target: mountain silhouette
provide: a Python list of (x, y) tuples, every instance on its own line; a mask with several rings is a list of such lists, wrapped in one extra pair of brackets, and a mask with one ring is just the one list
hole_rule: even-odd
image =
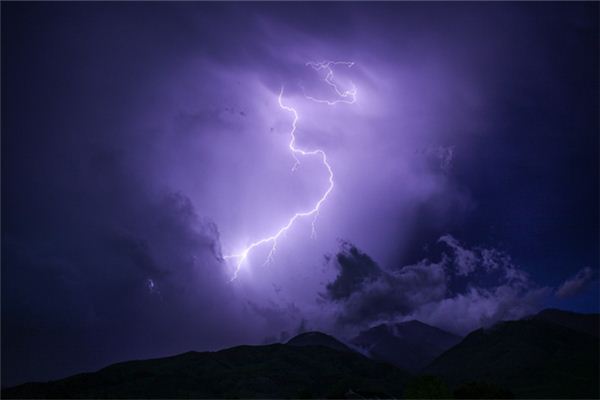
[(288, 341), (287, 344), (293, 346), (321, 346), (329, 348), (334, 350), (351, 352), (352, 350), (347, 346), (341, 342), (337, 339), (329, 335), (316, 331), (312, 331), (299, 334)]
[(352, 344), (366, 351), (369, 356), (376, 360), (387, 362), (411, 372), (417, 372), (429, 364), (438, 356), (459, 342), (462, 339), (458, 336), (416, 320), (393, 324), (382, 324), (362, 332), (351, 341)]
[[(372, 359), (356, 352), (335, 338), (320, 332), (305, 332), (291, 339), (286, 343), (257, 346), (239, 346), (214, 352), (190, 352), (170, 357), (117, 363), (95, 372), (75, 375), (64, 379), (43, 383), (29, 383), (2, 390), (2, 398), (398, 398), (404, 396), (433, 397), (437, 396), (463, 398), (599, 398), (599, 333), (594, 330), (600, 318), (598, 314), (579, 314), (556, 310), (544, 310), (538, 314), (521, 320), (501, 322), (490, 328), (473, 331), (463, 339), (442, 330), (417, 321), (377, 326), (360, 333), (351, 343), (367, 350)], [(404, 366), (422, 375), (416, 378), (398, 366)], [(423, 370), (419, 367), (432, 358), (436, 358)]]
[(546, 309), (529, 318), (534, 319), (541, 320), (553, 323), (572, 329), (576, 331), (589, 334), (598, 337), (600, 333), (600, 319), (597, 314), (584, 314), (554, 309)]
[[(518, 398), (599, 398), (599, 337), (585, 332), (588, 328), (590, 319), (589, 315), (546, 310), (534, 317), (516, 321), (501, 322), (488, 329), (479, 329), (466, 336), (464, 340), (440, 356), (425, 369), (425, 373), (438, 376), (454, 387), (471, 382), (482, 382), (496, 385), (509, 390)], [(550, 321), (558, 318), (560, 324)], [(595, 313), (594, 317), (597, 321), (599, 316)]]
[(327, 335), (314, 333), (310, 335), (304, 334), (291, 340), (292, 344), (274, 344), (262, 346), (240, 346), (215, 352), (190, 352), (171, 357), (118, 363), (92, 373), (85, 373), (46, 383), (29, 383), (2, 390), (2, 398), (294, 398), (327, 397), (338, 398), (369, 397), (388, 398), (401, 396), (403, 384), (408, 378), (408, 374), (394, 366), (373, 361), (362, 355), (345, 349), (336, 350), (327, 345), (306, 343), (308, 338), (317, 338), (317, 342), (325, 341), (336, 346), (343, 345)]

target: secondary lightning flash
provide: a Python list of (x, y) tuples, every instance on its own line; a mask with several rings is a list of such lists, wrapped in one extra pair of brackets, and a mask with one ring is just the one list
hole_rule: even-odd
[[(235, 271), (231, 281), (236, 279), (244, 261), (248, 258), (250, 252), (257, 247), (270, 243), (271, 247), (265, 263), (272, 261), (273, 255), (276, 250), (278, 239), (293, 226), (298, 219), (313, 216), (311, 237), (316, 236), (315, 223), (321, 207), (334, 188), (334, 175), (331, 166), (328, 162), (326, 153), (322, 149), (306, 150), (296, 146), (296, 132), (299, 116), (296, 109), (283, 103), (284, 88), (282, 86), (278, 98), (278, 104), (280, 108), (292, 114), (293, 118), (290, 133), (290, 141), (288, 146), (295, 160), (292, 172), (296, 169), (299, 164), (298, 156), (315, 156), (320, 158), (328, 173), (328, 187), (322, 195), (310, 209), (295, 213), (278, 231), (271, 235), (258, 240), (248, 246), (240, 253), (223, 256), (224, 260), (236, 260)], [(317, 71), (326, 71), (324, 81), (334, 89), (339, 99), (333, 100), (320, 99), (304, 94), (308, 100), (333, 106), (339, 103), (353, 104), (356, 100), (357, 89), (351, 82), (351, 89), (342, 91), (334, 79), (333, 67), (341, 65), (351, 68), (355, 62), (337, 61), (316, 62), (310, 62), (306, 64)]]
[(327, 73), (324, 80), (329, 86), (333, 87), (336, 93), (340, 98), (336, 100), (319, 99), (305, 94), (305, 97), (310, 100), (320, 103), (324, 103), (330, 105), (334, 105), (341, 103), (353, 104), (356, 100), (356, 96), (357, 90), (353, 83), (350, 83), (351, 89), (343, 91), (340, 90), (334, 79), (334, 74), (332, 66), (343, 65), (350, 68), (354, 65), (354, 62), (337, 61), (326, 61), (318, 63), (310, 62), (306, 63), (306, 66), (310, 66), (317, 71), (325, 70)]

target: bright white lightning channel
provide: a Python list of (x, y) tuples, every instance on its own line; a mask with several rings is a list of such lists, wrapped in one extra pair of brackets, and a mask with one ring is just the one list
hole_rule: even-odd
[[(334, 175), (331, 166), (328, 162), (326, 153), (322, 149), (308, 150), (296, 147), (296, 133), (299, 117), (296, 109), (283, 103), (282, 99), (284, 90), (283, 86), (278, 97), (279, 107), (293, 115), (292, 127), (290, 133), (291, 138), (288, 146), (295, 160), (292, 172), (299, 166), (298, 156), (319, 156), (328, 173), (328, 187), (314, 205), (308, 210), (296, 213), (276, 232), (270, 236), (261, 239), (249, 245), (240, 253), (223, 256), (224, 260), (236, 260), (235, 271), (231, 281), (236, 279), (241, 268), (252, 250), (270, 242), (271, 248), (264, 264), (271, 262), (276, 249), (278, 239), (291, 228), (298, 219), (313, 216), (311, 237), (315, 237), (316, 233), (315, 224), (321, 207), (334, 188)], [(353, 104), (356, 100), (357, 91), (355, 85), (350, 83), (351, 89), (342, 91), (336, 83), (334, 79), (333, 67), (341, 65), (351, 68), (355, 62), (337, 61), (324, 61), (322, 62), (309, 62), (305, 64), (317, 71), (326, 71), (325, 82), (334, 89), (339, 98), (335, 100), (320, 99), (305, 94), (305, 98), (312, 101), (333, 106), (339, 103)]]
[(349, 90), (341, 91), (334, 80), (334, 74), (332, 66), (343, 65), (350, 68), (354, 65), (354, 62), (338, 61), (325, 61), (320, 63), (310, 62), (306, 63), (306, 66), (310, 66), (317, 71), (325, 70), (327, 72), (324, 80), (328, 85), (332, 87), (340, 98), (336, 100), (319, 99), (305, 94), (305, 97), (310, 100), (320, 103), (324, 103), (328, 105), (334, 105), (341, 103), (353, 104), (356, 100), (356, 96), (357, 90), (354, 84), (350, 82), (351, 87)]

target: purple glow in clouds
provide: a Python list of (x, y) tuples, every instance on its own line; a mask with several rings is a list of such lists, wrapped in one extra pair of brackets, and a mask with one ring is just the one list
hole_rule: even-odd
[(168, 356), (189, 351), (211, 351), (238, 345), (281, 342), (304, 330), (319, 330), (344, 340), (371, 326), (415, 319), (460, 335), (501, 320), (519, 318), (549, 306), (597, 313), (598, 283), (598, 3), (516, 3), (314, 2), (309, 4), (267, 2), (89, 3), (7, 3), (2, 4), (3, 97), (2, 118), (2, 384), (52, 380), (126, 360)]
[[(292, 173), (296, 170), (300, 162), (296, 155), (307, 156), (317, 156), (321, 158), (323, 164), (328, 172), (328, 187), (310, 210), (295, 213), (282, 228), (272, 235), (261, 239), (251, 244), (238, 254), (224, 255), (224, 260), (237, 260), (234, 273), (230, 281), (232, 281), (236, 279), (242, 265), (247, 259), (250, 252), (255, 248), (267, 243), (271, 243), (271, 248), (266, 259), (265, 264), (270, 262), (276, 249), (278, 239), (293, 226), (296, 220), (313, 215), (311, 237), (315, 238), (316, 234), (315, 223), (320, 211), (321, 206), (334, 188), (334, 175), (331, 166), (327, 160), (327, 156), (324, 150), (320, 149), (308, 150), (296, 147), (296, 133), (299, 116), (296, 109), (283, 103), (282, 98), (285, 89), (282, 87), (278, 97), (278, 105), (282, 109), (293, 114), (293, 120), (290, 135), (291, 139), (288, 146), (291, 151), (294, 158), (295, 162), (292, 168)], [(356, 100), (356, 96), (357, 90), (354, 84), (350, 83), (351, 89), (342, 91), (339, 86), (335, 81), (332, 67), (339, 65), (343, 65), (351, 69), (355, 62), (339, 61), (324, 61), (322, 62), (309, 62), (305, 65), (311, 67), (317, 71), (325, 70), (327, 73), (324, 80), (327, 84), (333, 88), (340, 99), (335, 100), (319, 99), (305, 94), (306, 99), (319, 103), (324, 103), (332, 106), (340, 103), (353, 104)]]

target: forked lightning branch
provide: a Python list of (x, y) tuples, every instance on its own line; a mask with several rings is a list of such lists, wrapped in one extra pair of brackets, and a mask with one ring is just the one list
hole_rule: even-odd
[[(292, 170), (296, 169), (300, 163), (299, 157), (316, 157), (320, 159), (328, 174), (328, 185), (326, 189), (311, 207), (306, 210), (294, 213), (288, 221), (282, 224), (281, 228), (269, 236), (261, 238), (250, 244), (240, 252), (223, 256), (225, 260), (232, 260), (235, 264), (235, 269), (231, 281), (237, 278), (240, 270), (252, 251), (257, 248), (264, 245), (271, 245), (265, 263), (270, 263), (277, 248), (278, 239), (292, 227), (296, 221), (302, 218), (312, 217), (312, 238), (316, 233), (315, 223), (321, 208), (334, 188), (334, 174), (324, 150), (319, 148), (310, 150), (298, 147), (296, 141), (297, 126), (300, 118), (297, 110), (283, 101), (284, 88), (282, 86), (278, 98), (278, 104), (281, 109), (291, 114), (293, 118), (290, 131), (290, 140), (288, 147), (295, 160)], [(322, 62), (310, 62), (305, 65), (317, 71), (325, 71), (324, 82), (333, 88), (336, 94), (337, 99), (323, 99), (305, 94), (305, 98), (311, 101), (332, 106), (342, 103), (353, 104), (356, 100), (357, 89), (351, 82), (349, 90), (342, 90), (336, 82), (334, 75), (334, 67), (339, 66), (351, 68), (355, 63), (344, 61), (326, 61)]]

